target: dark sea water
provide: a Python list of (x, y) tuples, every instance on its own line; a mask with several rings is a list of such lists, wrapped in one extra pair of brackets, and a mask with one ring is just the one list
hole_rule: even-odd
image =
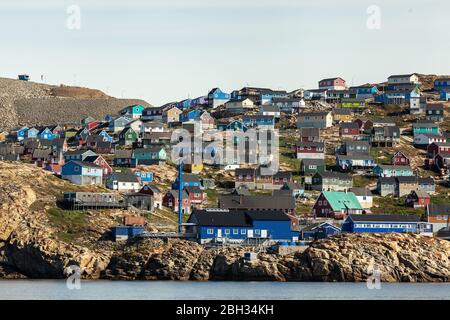
[(450, 300), (450, 284), (411, 284), (407, 283), (393, 284), (381, 283), (379, 289), (369, 289), (365, 283), (293, 283), (271, 282), (205, 282), (151, 281), (82, 281), (79, 289), (68, 289), (65, 280), (0, 280), (0, 300), (11, 299), (61, 299), (65, 300), (78, 299), (84, 300), (107, 299), (142, 299), (147, 300), (170, 299), (222, 299), (226, 300), (251, 299), (261, 300), (268, 299), (276, 300), (295, 299), (373, 299), (378, 300), (389, 299), (443, 299)]

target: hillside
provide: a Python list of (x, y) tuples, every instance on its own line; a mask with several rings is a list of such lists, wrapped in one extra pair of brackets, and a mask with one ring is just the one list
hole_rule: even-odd
[(56, 86), (10, 79), (0, 78), (0, 111), (2, 115), (0, 118), (0, 131), (13, 129), (13, 128), (26, 125), (47, 125), (57, 123), (77, 123), (83, 118), (89, 116), (100, 119), (109, 114), (116, 114), (119, 110), (128, 105), (140, 103), (145, 106), (151, 106), (147, 102), (137, 99), (118, 99), (107, 95), (99, 90), (85, 88), (66, 86)]
[[(377, 266), (381, 272), (381, 282), (441, 282), (450, 280), (450, 242), (431, 237), (402, 234), (344, 234), (315, 242), (303, 253), (282, 255), (274, 253), (259, 253), (258, 259), (251, 261), (242, 260), (243, 253), (253, 248), (229, 247), (206, 248), (193, 242), (179, 240), (163, 241), (159, 239), (149, 239), (136, 242), (120, 243), (111, 241), (109, 229), (118, 223), (126, 212), (119, 210), (64, 211), (56, 207), (56, 201), (64, 190), (103, 190), (93, 186), (77, 187), (31, 165), (0, 162), (0, 278), (64, 278), (67, 266), (80, 265), (82, 278), (89, 279), (166, 280), (259, 280), (284, 281), (365, 281), (371, 273), (370, 266)], [(153, 214), (146, 218), (151, 221), (157, 217)]]

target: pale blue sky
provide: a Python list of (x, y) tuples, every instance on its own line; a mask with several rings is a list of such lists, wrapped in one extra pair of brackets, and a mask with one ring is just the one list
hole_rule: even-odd
[[(0, 5), (0, 77), (15, 77), (20, 73), (29, 73), (33, 80), (39, 81), (40, 75), (45, 74), (47, 83), (56, 84), (62, 83), (97, 88), (117, 97), (142, 98), (156, 105), (163, 103), (206, 94), (210, 88), (218, 86), (227, 92), (248, 85), (281, 88), (289, 91), (300, 87), (311, 88), (317, 86), (317, 81), (324, 77), (341, 76), (350, 84), (384, 81), (389, 74), (414, 72), (450, 74), (450, 66), (448, 62), (450, 25), (448, 15), (450, 4), (448, 0), (340, 0), (222, 0), (129, 0), (123, 1), (89, 0), (16, 0), (1, 0)], [(67, 7), (74, 4), (81, 8), (81, 30), (66, 29)], [(381, 10), (381, 30), (369, 30), (366, 26), (368, 15), (366, 11), (369, 5), (378, 5)]]

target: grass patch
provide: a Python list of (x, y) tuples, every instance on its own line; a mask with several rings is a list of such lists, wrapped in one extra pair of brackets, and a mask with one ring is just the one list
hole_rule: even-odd
[(353, 186), (356, 188), (368, 187), (367, 186), (376, 182), (376, 178), (359, 175), (354, 175), (353, 178)]
[(217, 207), (218, 203), (219, 193), (217, 189), (208, 189), (206, 190), (207, 198), (207, 207), (214, 208), (212, 207)]
[(414, 214), (420, 216), (423, 214), (424, 210), (423, 208), (419, 208), (415, 209), (410, 207), (405, 206), (405, 197), (398, 198), (390, 197), (374, 197), (373, 204), (374, 204), (371, 210), (374, 213), (383, 214), (381, 213), (392, 214), (401, 214), (405, 215)]
[(71, 242), (78, 238), (82, 236), (87, 226), (87, 221), (85, 212), (79, 211), (75, 211), (63, 210), (59, 208), (49, 208), (47, 212), (51, 225), (59, 230), (56, 234), (59, 239), (67, 242)]

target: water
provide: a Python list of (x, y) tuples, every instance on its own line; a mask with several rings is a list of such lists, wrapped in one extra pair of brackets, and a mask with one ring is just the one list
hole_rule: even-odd
[(57, 280), (0, 280), (0, 299), (28, 299), (32, 300), (49, 299), (56, 299), (69, 300), (73, 299), (88, 300), (105, 299), (109, 300), (120, 299), (154, 300), (163, 299), (184, 299), (188, 300), (215, 299), (231, 300), (244, 299), (267, 300), (304, 299), (342, 299), (346, 300), (359, 299), (389, 300), (394, 299), (427, 299), (436, 300), (441, 299), (450, 300), (450, 284), (413, 284), (407, 283), (393, 284), (381, 283), (380, 289), (369, 290), (365, 283), (293, 283), (271, 282), (198, 282), (158, 281), (82, 281), (80, 290), (68, 290), (65, 281)]

